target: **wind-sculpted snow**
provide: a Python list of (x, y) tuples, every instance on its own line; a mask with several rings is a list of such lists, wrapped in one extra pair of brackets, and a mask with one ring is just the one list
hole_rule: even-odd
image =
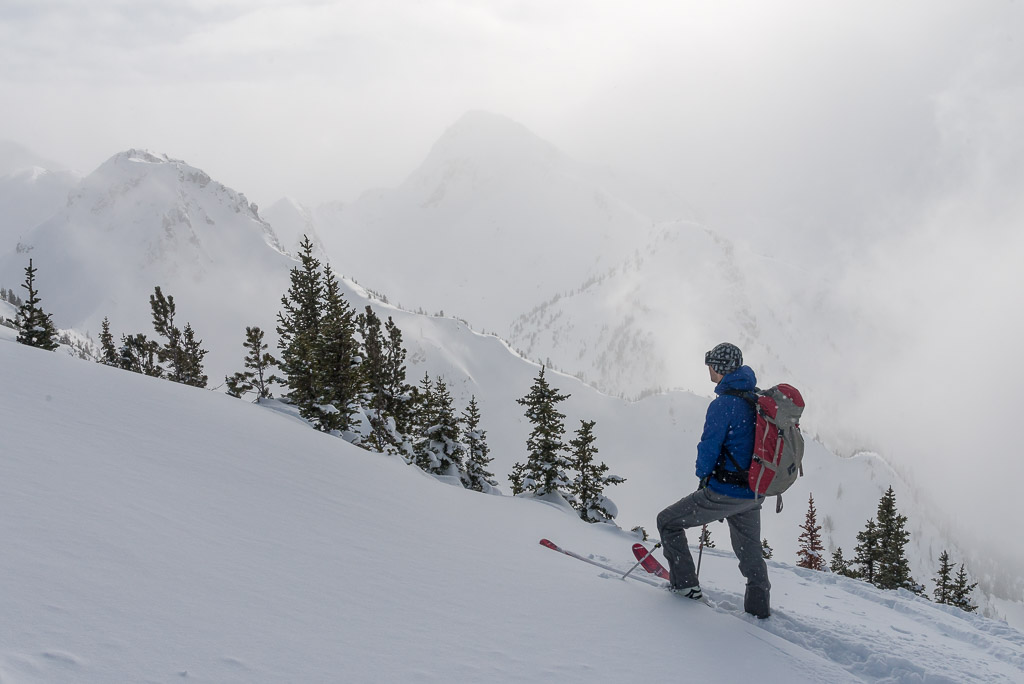
[(731, 553), (705, 549), (700, 576), (715, 609), (679, 599), (655, 587), (630, 582), (537, 545), (541, 537), (628, 568), (634, 536), (606, 525), (587, 525), (563, 507), (504, 496), (483, 495), (439, 482), (393, 457), (371, 454), (308, 427), (281, 404), (263, 406), (18, 345), (11, 330), (0, 327), (0, 549), (0, 679), (21, 684), (157, 681), (258, 682), (603, 682), (692, 681), (865, 682), (1019, 682), (1024, 676), (1024, 635), (1000, 623), (938, 606), (904, 593), (880, 591), (859, 582), (771, 562), (774, 616), (760, 622), (740, 610), (743, 583)]

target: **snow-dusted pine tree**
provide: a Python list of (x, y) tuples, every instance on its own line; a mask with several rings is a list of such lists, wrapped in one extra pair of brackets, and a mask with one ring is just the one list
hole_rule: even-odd
[(277, 360), (267, 351), (268, 346), (264, 341), (264, 332), (257, 326), (246, 326), (246, 339), (243, 346), (247, 353), (243, 361), (246, 370), (225, 378), (228, 389), (227, 393), (236, 397), (252, 392), (256, 395), (254, 403), (262, 399), (272, 397), (271, 388), (273, 383), (280, 383), (281, 379), (272, 373), (272, 369), (278, 365)]
[(101, 349), (100, 362), (106, 365), (115, 367), (119, 366), (119, 357), (118, 352), (113, 340), (113, 336), (110, 330), (110, 324), (109, 320), (106, 316), (101, 323), (101, 332), (99, 337)]
[(830, 564), (830, 570), (834, 573), (850, 577), (854, 577), (856, 574), (850, 569), (850, 561), (844, 558), (842, 547), (837, 547), (835, 551), (833, 552)]
[(575, 432), (576, 436), (570, 443), (572, 457), (570, 466), (576, 473), (575, 477), (568, 487), (568, 491), (572, 498), (571, 501), (583, 520), (593, 523), (598, 522), (609, 522), (617, 516), (617, 507), (603, 493), (606, 486), (620, 484), (626, 480), (622, 477), (607, 474), (609, 467), (604, 463), (594, 462), (598, 450), (595, 445), (596, 439), (593, 432), (595, 421), (581, 421), (581, 427)]
[(870, 583), (874, 584), (877, 576), (877, 571), (880, 558), (880, 550), (878, 528), (874, 518), (867, 520), (864, 530), (856, 534), (858, 543), (854, 548), (855, 555), (851, 562), (859, 567), (855, 572), (854, 576), (865, 580)]
[(326, 431), (348, 432), (353, 428), (354, 415), (358, 412), (365, 384), (361, 373), (359, 345), (356, 339), (356, 319), (355, 312), (345, 299), (330, 264), (324, 266), (322, 301), (320, 308), (321, 317), (318, 336), (315, 347), (315, 359), (320, 406), (332, 406), (335, 411), (325, 412), (321, 420)]
[(710, 528), (703, 526), (701, 534), (699, 538), (699, 544), (706, 548), (715, 548), (715, 542), (711, 539), (711, 535)]
[(157, 347), (157, 352), (160, 363), (167, 364), (163, 377), (179, 383), (205, 388), (208, 378), (203, 372), (202, 360), (208, 351), (201, 349), (201, 340), (196, 340), (192, 326), (187, 323), (183, 331), (174, 324), (175, 308), (173, 296), (163, 296), (160, 286), (156, 286), (150, 299), (154, 328), (157, 334), (166, 341)]
[(401, 331), (390, 316), (382, 326), (381, 318), (368, 306), (356, 319), (362, 343), (362, 371), (370, 412), (369, 417), (372, 428), (371, 440), (373, 449), (395, 453), (410, 459), (416, 438), (413, 434), (416, 430), (411, 426), (414, 410), (414, 393), (406, 378), (406, 351), (403, 344)]
[(939, 558), (940, 566), (938, 573), (934, 580), (936, 586), (933, 595), (935, 602), (941, 604), (951, 604), (954, 586), (954, 581), (952, 575), (954, 564), (950, 562), (948, 551), (944, 550)]
[(483, 492), (491, 492), (497, 484), (493, 474), (487, 469), (493, 458), (488, 455), (490, 450), (486, 440), (486, 431), (480, 428), (481, 417), (478, 405), (474, 394), (467, 408), (462, 415), (462, 422), (463, 426), (462, 439), (465, 446), (465, 486), (470, 489)]
[(156, 341), (150, 340), (142, 333), (138, 333), (132, 336), (122, 334), (122, 344), (118, 352), (118, 366), (123, 369), (153, 377), (163, 377), (164, 372), (158, 361), (158, 351), (160, 346)]
[(435, 380), (430, 399), (432, 421), (423, 430), (417, 450), (417, 465), (428, 473), (454, 477), (463, 477), (464, 447), (460, 440), (460, 423), (454, 411), (452, 397), (443, 379), (439, 377)]
[(571, 466), (565, 452), (566, 446), (562, 439), (564, 432), (564, 415), (557, 410), (557, 404), (569, 398), (550, 386), (545, 378), (545, 368), (542, 367), (528, 394), (516, 401), (527, 408), (525, 414), (533, 428), (527, 440), (528, 457), (525, 465), (515, 464), (512, 477), (514, 493), (533, 492), (542, 496), (568, 488), (570, 484), (566, 471)]
[(52, 316), (44, 312), (40, 305), (41, 300), (38, 292), (35, 288), (35, 275), (38, 270), (34, 268), (32, 258), (25, 270), (26, 276), (26, 282), (21, 286), (27, 290), (28, 297), (19, 308), (16, 318), (16, 326), (19, 332), (15, 341), (30, 346), (51, 351), (55, 350), (58, 346), (56, 329), (52, 321)]
[(968, 612), (974, 612), (979, 607), (971, 602), (970, 595), (977, 586), (977, 582), (969, 584), (964, 565), (961, 564), (954, 581), (950, 603)]
[(773, 549), (769, 544), (766, 538), (763, 537), (761, 547), (762, 545), (762, 555), (765, 560), (773, 559)]
[(304, 235), (299, 252), (300, 265), (291, 270), (289, 291), (281, 297), (282, 308), (277, 317), (278, 346), (281, 352), (281, 370), (285, 374), (288, 390), (286, 397), (290, 402), (298, 407), (300, 415), (321, 430), (329, 427), (330, 419), (324, 421), (325, 411), (319, 402), (322, 395), (317, 357), (320, 338), (321, 310), (323, 291), (322, 277), (319, 271), (320, 263), (312, 254), (313, 246), (308, 237)]
[(880, 551), (878, 566), (874, 584), (883, 589), (891, 589), (904, 588), (921, 594), (923, 587), (915, 582), (910, 574), (909, 562), (905, 554), (905, 548), (909, 541), (910, 536), (905, 527), (907, 520), (906, 516), (899, 514), (896, 508), (895, 495), (891, 485), (879, 502), (877, 519), (878, 542)]
[(798, 527), (804, 531), (799, 535), (798, 567), (821, 571), (826, 567), (823, 555), (824, 547), (822, 543), (820, 534), (821, 526), (817, 524), (816, 515), (816, 509), (814, 505), (813, 493), (809, 497), (808, 510), (803, 524)]

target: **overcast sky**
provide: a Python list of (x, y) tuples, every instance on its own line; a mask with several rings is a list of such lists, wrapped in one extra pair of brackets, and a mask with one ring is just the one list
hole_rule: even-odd
[[(1024, 476), (1018, 436), (1023, 294), (1020, 265), (1024, 251), (1024, 8), (1019, 0), (623, 2), (619, 0), (278, 2), (270, 0), (3, 0), (0, 4), (0, 136), (87, 173), (118, 151), (137, 146), (184, 159), (264, 206), (287, 194), (307, 204), (352, 199), (368, 188), (397, 185), (420, 163), (442, 131), (469, 109), (483, 109), (511, 117), (578, 159), (660, 186), (714, 227), (772, 249), (775, 245), (819, 255), (835, 252), (851, 264), (839, 270), (845, 293), (885, 333), (871, 349), (850, 350), (851, 371), (885, 390), (858, 403), (894, 447), (943, 464), (932, 480), (937, 498), (951, 500), (963, 490), (964, 477), (975, 483), (967, 508), (980, 498), (1010, 502)], [(952, 419), (920, 401), (947, 391), (956, 396)], [(867, 409), (884, 400), (887, 418)]]

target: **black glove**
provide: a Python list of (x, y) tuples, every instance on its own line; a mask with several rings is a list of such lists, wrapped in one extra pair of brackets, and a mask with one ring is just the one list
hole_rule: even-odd
[(698, 491), (707, 487), (711, 476), (710, 475), (700, 479), (698, 487)]

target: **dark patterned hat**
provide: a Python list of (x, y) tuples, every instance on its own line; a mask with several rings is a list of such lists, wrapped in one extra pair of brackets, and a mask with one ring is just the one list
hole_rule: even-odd
[(727, 343), (721, 343), (705, 354), (705, 364), (711, 367), (717, 374), (726, 375), (736, 370), (741, 367), (743, 362), (741, 350), (733, 344)]

